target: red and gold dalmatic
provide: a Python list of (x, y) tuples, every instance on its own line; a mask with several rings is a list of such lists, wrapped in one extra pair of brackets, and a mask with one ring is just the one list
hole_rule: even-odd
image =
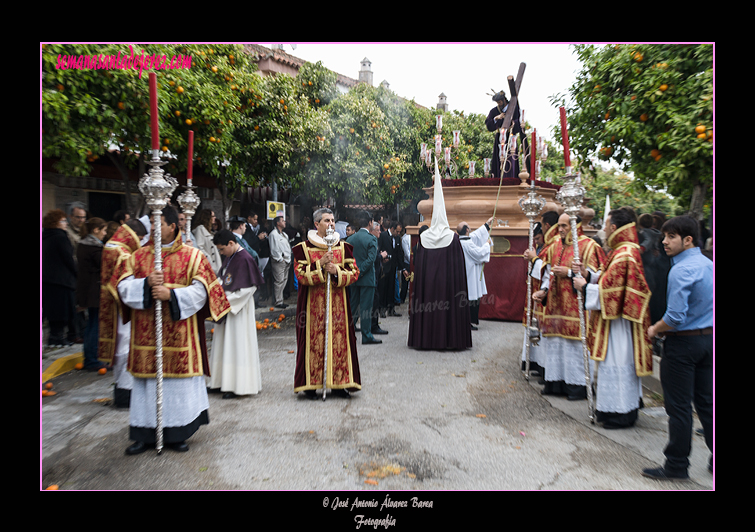
[(298, 293), (296, 329), (297, 333), (297, 352), (294, 382), (295, 392), (322, 389), (325, 339), (327, 287), (326, 278), (331, 282), (331, 296), (329, 326), (330, 344), (328, 348), (327, 387), (333, 389), (361, 390), (361, 382), (349, 298), (345, 288), (358, 280), (359, 271), (353, 256), (351, 245), (340, 240), (332, 249), (333, 262), (338, 268), (337, 276), (326, 274), (319, 261), (327, 252), (327, 245), (312, 230), (306, 240), (292, 248), (296, 277), (300, 285)]
[[(556, 242), (559, 238), (558, 229), (558, 225), (552, 225), (544, 235), (544, 242), (543, 247), (537, 257), (542, 260), (547, 256), (549, 250)], [(538, 323), (542, 323), (544, 308), (541, 303), (533, 301), (532, 310), (533, 317), (537, 319)], [(532, 278), (532, 291), (533, 293), (540, 288), (541, 279)], [(523, 325), (527, 327), (526, 304), (523, 319)], [(541, 276), (544, 269), (544, 266), (541, 270)]]
[[(541, 332), (542, 336), (556, 336), (568, 339), (581, 341), (580, 326), (580, 317), (577, 297), (574, 290), (571, 278), (561, 278), (551, 274), (549, 289), (542, 317)], [(593, 271), (600, 271), (605, 264), (605, 255), (601, 247), (592, 239), (583, 234), (581, 224), (577, 224), (579, 255), (582, 264)], [(571, 269), (574, 256), (574, 247), (570, 230), (565, 241), (560, 238), (556, 238), (555, 243), (542, 255), (544, 266), (564, 266)], [(586, 326), (589, 326), (589, 314), (585, 311)]]
[(623, 318), (631, 323), (635, 368), (637, 376), (645, 376), (652, 373), (652, 352), (651, 341), (647, 334), (647, 330), (651, 323), (648, 308), (651, 295), (645, 276), (635, 224), (631, 223), (619, 228), (610, 235), (608, 242), (613, 251), (610, 260), (599, 278), (600, 312), (595, 311), (591, 313), (591, 326), (588, 338), (592, 359), (600, 361), (605, 360), (607, 349), (611, 323), (614, 319)]
[[(204, 331), (204, 319), (209, 318), (216, 322), (229, 311), (230, 307), (222, 287), (205, 256), (198, 248), (182, 245), (180, 230), (172, 247), (163, 249), (162, 266), (165, 287), (172, 289), (188, 287), (195, 279), (203, 284), (207, 292), (207, 302), (202, 310), (185, 320), (173, 321), (167, 301), (162, 303), (163, 343), (163, 377), (170, 378), (210, 375)], [(153, 307), (142, 310), (132, 309), (132, 327), (128, 369), (135, 377), (150, 378), (156, 376), (155, 355), (156, 344), (155, 327), (155, 311)], [(147, 277), (154, 269), (154, 245), (152, 241), (135, 252), (130, 261), (134, 277), (138, 279)]]
[(129, 313), (125, 312), (117, 292), (117, 286), (120, 281), (132, 274), (129, 259), (133, 252), (140, 248), (140, 240), (131, 228), (122, 224), (103, 248), (101, 266), (99, 322), (98, 359), (104, 363), (111, 365), (114, 363), (115, 349), (119, 312), (124, 320), (128, 318)]

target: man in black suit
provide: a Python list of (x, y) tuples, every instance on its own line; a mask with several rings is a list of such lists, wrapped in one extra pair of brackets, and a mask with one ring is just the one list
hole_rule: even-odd
[(255, 294), (255, 301), (258, 305), (266, 301), (272, 294), (271, 281), (272, 275), (269, 258), (270, 254), (269, 245), (267, 238), (267, 234), (264, 229), (258, 222), (258, 215), (254, 212), (250, 210), (246, 213), (246, 231), (243, 236), (244, 239), (257, 254), (260, 259), (259, 268), (262, 273), (266, 283), (260, 287)]
[(402, 255), (400, 246), (397, 246), (395, 235), (398, 223), (395, 220), (388, 223), (388, 229), (382, 232), (379, 238), (379, 252), (385, 252), (386, 257), (383, 261), (382, 273), (378, 282), (378, 291), (380, 295), (380, 317), (393, 316), (402, 316), (394, 310), (395, 300), (395, 290), (396, 272)]

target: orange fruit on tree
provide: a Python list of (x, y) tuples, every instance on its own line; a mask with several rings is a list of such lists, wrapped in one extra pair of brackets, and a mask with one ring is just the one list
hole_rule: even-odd
[(660, 151), (657, 149), (652, 149), (650, 153), (653, 158), (657, 158), (660, 154)]
[(658, 88), (662, 91), (666, 91), (668, 89), (668, 85), (667, 84), (663, 84)]
[(180, 86), (178, 88), (177, 86), (176, 92), (180, 94), (184, 92), (184, 88)]
[(643, 113), (640, 117), (640, 120), (644, 122), (648, 120), (649, 117), (648, 117), (647, 113)]
[(704, 125), (700, 124), (698, 124), (695, 129), (695, 132), (699, 134), (701, 133), (705, 133), (706, 129), (706, 128)]
[(707, 135), (705, 133), (701, 133), (697, 135), (697, 138), (703, 140), (707, 138)]
[(125, 108), (125, 104), (123, 102), (119, 102), (118, 104), (118, 108), (122, 110)]
[(180, 110), (176, 110), (175, 112), (175, 116), (179, 117), (181, 115), (181, 111)]
[(190, 125), (192, 124), (192, 120), (190, 119), (186, 119), (185, 121), (186, 125)]

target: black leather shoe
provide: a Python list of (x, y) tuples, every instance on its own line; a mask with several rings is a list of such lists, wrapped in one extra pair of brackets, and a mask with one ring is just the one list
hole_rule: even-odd
[(356, 328), (355, 326), (355, 332), (361, 332), (361, 328), (357, 326)]
[(226, 392), (222, 395), (222, 399), (231, 399), (236, 397), (236, 394), (233, 392)]
[(392, 309), (388, 311), (388, 316), (399, 317), (403, 316), (402, 315), (402, 314), (396, 312), (396, 311)]
[(642, 476), (643, 476), (657, 480), (667, 480), (682, 481), (690, 479), (687, 473), (671, 473), (665, 470), (666, 469), (662, 467), (658, 468), (644, 469), (642, 472)]
[(473, 325), (471, 325), (471, 330), (475, 331), (478, 330), (478, 327), (477, 327)]
[(375, 334), (388, 334), (388, 331), (386, 331), (378, 327), (379, 328), (373, 328), (371, 332), (372, 332), (373, 336)]
[(362, 342), (363, 345), (372, 344), (381, 344), (382, 342), (382, 340), (373, 338), (372, 340), (363, 339)]
[(143, 453), (149, 449), (154, 448), (154, 444), (147, 444), (143, 442), (136, 442), (129, 446), (125, 451), (127, 455), (137, 455)]
[(333, 395), (346, 398), (350, 398), (351, 394), (345, 389), (335, 389), (332, 391)]
[(177, 442), (179, 443), (175, 443), (167, 444), (166, 447), (176, 452), (186, 452), (189, 450), (189, 446), (184, 442)]

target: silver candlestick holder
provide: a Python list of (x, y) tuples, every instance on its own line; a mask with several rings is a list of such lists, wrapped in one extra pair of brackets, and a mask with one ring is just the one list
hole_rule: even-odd
[[(141, 178), (138, 187), (152, 213), (153, 221), (153, 241), (155, 249), (154, 258), (154, 271), (162, 271), (161, 234), (161, 224), (162, 210), (168, 203), (170, 197), (178, 184), (176, 180), (161, 168), (166, 162), (159, 159), (159, 150), (152, 150), (152, 159), (146, 162), (152, 168)], [(155, 321), (156, 349), (155, 354), (156, 376), (156, 449), (159, 455), (163, 447), (163, 425), (162, 416), (163, 394), (163, 345), (162, 301), (155, 299)]]
[(189, 183), (186, 187), (186, 190), (179, 195), (177, 199), (178, 202), (181, 207), (182, 211), (186, 217), (186, 224), (185, 224), (187, 233), (190, 233), (191, 229), (191, 221), (198, 208), (201, 203), (201, 201), (197, 194), (194, 192), (195, 186)]
[[(531, 276), (532, 270), (532, 260), (528, 261), (527, 282), (527, 307), (526, 311), (527, 329), (527, 339), (525, 365), (525, 378), (529, 381), (530, 373), (530, 349), (531, 345), (537, 346), (539, 343), (540, 333), (536, 318), (532, 318), (532, 280)], [(541, 196), (536, 193), (534, 178), (529, 187), (529, 191), (527, 195), (522, 197), (518, 202), (529, 222), (529, 244), (528, 249), (534, 249), (534, 230), (535, 218), (539, 216), (546, 204), (546, 200)]]
[[(567, 174), (563, 177), (564, 183), (555, 197), (564, 208), (564, 212), (569, 216), (571, 228), (574, 261), (578, 261), (581, 267), (581, 260), (579, 252), (579, 247), (577, 223), (577, 217), (582, 205), (586, 191), (581, 184), (580, 174), (571, 174), (571, 167), (567, 167)], [(595, 413), (589, 364), (589, 352), (586, 339), (586, 319), (583, 302), (582, 291), (576, 290), (580, 320), (580, 337), (582, 345), (588, 404), (588, 415), (592, 423), (595, 423)], [(574, 273), (574, 277), (581, 277), (580, 267)]]

